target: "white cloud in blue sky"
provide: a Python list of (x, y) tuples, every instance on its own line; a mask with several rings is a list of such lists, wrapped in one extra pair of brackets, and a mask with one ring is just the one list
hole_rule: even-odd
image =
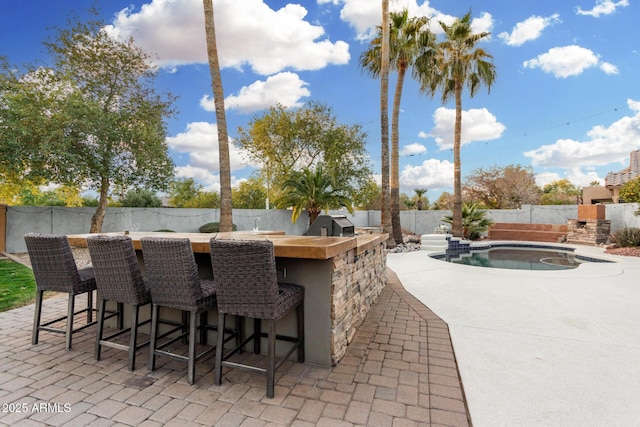
[(597, 18), (604, 15), (608, 15), (614, 13), (618, 7), (627, 7), (629, 4), (628, 0), (623, 0), (616, 2), (609, 0), (597, 0), (593, 8), (589, 10), (585, 10), (578, 6), (576, 13), (579, 15), (584, 15), (591, 16)]
[(539, 55), (535, 58), (523, 62), (523, 67), (533, 69), (538, 68), (547, 73), (553, 74), (556, 78), (564, 78), (579, 75), (587, 69), (599, 66), (607, 74), (617, 74), (617, 69), (614, 65), (607, 63), (601, 63), (599, 56), (589, 49), (576, 45), (569, 45), (571, 46), (555, 47), (550, 49), (545, 53)]
[(548, 17), (532, 16), (523, 21), (516, 24), (511, 32), (502, 32), (497, 36), (509, 46), (520, 46), (526, 42), (534, 40), (540, 37), (544, 29), (551, 25), (562, 22), (559, 17), (559, 14), (554, 14)]

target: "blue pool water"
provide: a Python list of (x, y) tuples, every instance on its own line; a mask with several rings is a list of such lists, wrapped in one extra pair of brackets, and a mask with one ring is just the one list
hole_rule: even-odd
[(561, 270), (574, 269), (586, 262), (611, 262), (604, 260), (577, 256), (571, 248), (563, 248), (547, 246), (543, 246), (508, 244), (491, 245), (460, 251), (447, 250), (446, 254), (433, 254), (433, 258), (453, 263), (482, 267), (527, 270)]

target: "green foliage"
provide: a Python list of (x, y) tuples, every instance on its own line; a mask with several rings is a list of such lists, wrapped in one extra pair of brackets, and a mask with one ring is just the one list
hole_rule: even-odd
[(453, 210), (453, 196), (451, 193), (444, 191), (433, 204), (432, 209), (437, 210)]
[(147, 189), (133, 189), (129, 190), (121, 201), (121, 206), (126, 207), (161, 207), (162, 203), (161, 199), (156, 196), (155, 192)]
[(429, 190), (425, 189), (414, 189), (415, 195), (416, 193), (415, 199), (415, 203), (417, 210), (422, 210), (425, 206), (425, 198), (426, 200), (426, 207), (428, 210), (429, 206), (429, 201), (424, 196), (427, 192)]
[(580, 187), (575, 186), (567, 179), (562, 179), (550, 183), (544, 186), (542, 190), (542, 195), (540, 199), (540, 205), (570, 205), (579, 204), (581, 200), (582, 191)]
[[(481, 237), (482, 233), (486, 232), (493, 223), (490, 219), (486, 218), (487, 211), (478, 208), (478, 206), (474, 203), (464, 203), (462, 209), (462, 218), (463, 230), (465, 239), (476, 240)], [(453, 220), (453, 214), (443, 217), (442, 222), (452, 224)]]
[(97, 207), (99, 203), (98, 198), (84, 197), (82, 199), (82, 206), (87, 207)]
[(26, 305), (30, 303), (35, 299), (36, 285), (33, 273), (29, 268), (9, 260), (0, 260), (0, 312)]
[(288, 180), (284, 181), (284, 195), (276, 201), (276, 205), (280, 208), (293, 207), (292, 220), (295, 223), (305, 208), (309, 214), (309, 224), (312, 224), (323, 209), (326, 210), (343, 206), (347, 208), (350, 213), (354, 213), (351, 201), (345, 194), (345, 191), (337, 186), (331, 176), (325, 174), (322, 165), (318, 165), (314, 172), (306, 167), (302, 172), (293, 172)]
[(215, 209), (220, 208), (220, 194), (216, 192), (212, 192), (200, 191), (195, 197), (187, 201), (183, 206), (185, 208), (206, 208)]
[[(215, 233), (219, 232), (220, 227), (220, 223), (218, 222), (213, 222), (205, 224), (198, 229), (202, 233)], [(237, 231), (237, 227), (234, 223), (233, 226), (233, 231)]]
[(381, 195), (382, 191), (380, 186), (371, 178), (357, 191), (353, 204), (360, 210), (381, 210)]
[(619, 247), (636, 247), (640, 246), (640, 228), (632, 227), (628, 227), (619, 229), (612, 233), (610, 237), (613, 242)]
[(629, 181), (622, 185), (619, 192), (620, 202), (629, 203), (640, 203), (640, 176)]
[(243, 209), (264, 209), (266, 206), (267, 192), (262, 179), (259, 177), (252, 177), (247, 180), (242, 182), (237, 188), (232, 188), (232, 204), (234, 208)]
[(49, 191), (41, 192), (36, 189), (27, 188), (19, 193), (19, 204), (25, 206), (65, 206), (65, 202), (56, 195), (54, 191)]
[(293, 173), (315, 168), (318, 164), (322, 162), (325, 173), (334, 179), (336, 186), (343, 189), (350, 198), (354, 199), (359, 189), (365, 185), (372, 174), (369, 164), (369, 157), (366, 150), (367, 136), (360, 125), (344, 125), (339, 123), (331, 108), (319, 102), (309, 102), (301, 108), (287, 108), (279, 104), (251, 120), (247, 128), (239, 128), (235, 143), (247, 152), (251, 160), (261, 165), (260, 175), (269, 188), (269, 199), (275, 200), (281, 197), (284, 184)]
[(169, 205), (173, 207), (180, 208), (185, 207), (185, 204), (189, 203), (192, 199), (196, 199), (200, 191), (202, 191), (202, 186), (196, 183), (193, 178), (179, 178), (181, 179), (176, 179), (171, 183), (168, 194), (169, 198)]
[(155, 230), (155, 232), (175, 232), (174, 230), (168, 229), (158, 229), (160, 230)]

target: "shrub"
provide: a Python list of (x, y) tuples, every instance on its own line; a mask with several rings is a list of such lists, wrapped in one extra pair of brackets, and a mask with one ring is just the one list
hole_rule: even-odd
[[(213, 222), (205, 224), (198, 229), (202, 233), (214, 233), (219, 232), (220, 224), (219, 222)], [(237, 228), (236, 224), (232, 224), (232, 230), (236, 232)]]
[(174, 230), (168, 229), (157, 229), (159, 230), (155, 230), (155, 232), (175, 232)]
[(634, 227), (627, 227), (622, 229), (617, 230), (611, 234), (611, 240), (619, 247), (636, 247), (640, 246), (640, 228)]

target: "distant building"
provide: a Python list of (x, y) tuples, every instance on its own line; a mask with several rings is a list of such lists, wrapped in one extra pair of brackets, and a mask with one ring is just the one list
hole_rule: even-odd
[(628, 167), (618, 172), (611, 172), (607, 174), (604, 186), (594, 186), (583, 188), (583, 204), (612, 203), (619, 203), (619, 192), (621, 187), (627, 182), (640, 176), (640, 149), (630, 153), (630, 163)]

